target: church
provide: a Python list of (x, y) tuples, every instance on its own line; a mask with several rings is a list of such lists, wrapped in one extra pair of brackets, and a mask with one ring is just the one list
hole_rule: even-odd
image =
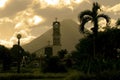
[(57, 21), (57, 17), (56, 19), (53, 23), (52, 25), (53, 29), (52, 27), (53, 30), (52, 35), (52, 41), (53, 41), (52, 45), (50, 45), (50, 41), (48, 41), (48, 45), (34, 52), (36, 55), (36, 56), (40, 57), (41, 56), (57, 56), (57, 54), (61, 49), (61, 38), (60, 27), (60, 23), (61, 22)]

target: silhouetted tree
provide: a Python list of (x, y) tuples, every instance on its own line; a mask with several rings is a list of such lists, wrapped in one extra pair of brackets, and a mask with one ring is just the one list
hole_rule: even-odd
[(63, 59), (68, 52), (65, 48), (64, 50), (59, 51), (58, 54), (58, 55), (60, 59)]
[(52, 47), (48, 46), (45, 48), (45, 54), (47, 58), (51, 57), (52, 55)]
[(1, 70), (5, 71), (10, 69), (11, 58), (10, 57), (10, 53), (9, 49), (1, 45), (0, 46), (0, 58), (2, 61), (3, 69)]
[(116, 50), (120, 49), (120, 29), (114, 28), (112, 28), (108, 29), (102, 32), (98, 32), (97, 41), (100, 42), (96, 44), (100, 47), (96, 47), (97, 51), (96, 53), (97, 60), (94, 60), (94, 57), (92, 60), (93, 55), (92, 48), (93, 44), (92, 43), (92, 38), (93, 34), (91, 34), (87, 36), (80, 40), (80, 41), (76, 46), (76, 51), (73, 52), (72, 57), (75, 62), (75, 65), (77, 65), (79, 69), (86, 72), (91, 71), (97, 72), (110, 69), (114, 69), (112, 68), (116, 69), (116, 66), (117, 68), (118, 69), (117, 65), (118, 66), (120, 66), (118, 63), (119, 61), (120, 63), (119, 57), (120, 53)]
[(50, 58), (46, 59), (44, 64), (42, 64), (42, 71), (45, 72), (51, 72), (56, 73), (63, 72), (67, 72), (67, 70), (64, 64), (61, 63), (59, 57), (57, 56), (51, 56), (53, 57), (48, 57)]
[[(21, 46), (15, 45), (13, 45), (13, 46), (10, 51), (11, 51), (12, 62), (15, 62), (19, 60), (21, 61), (24, 55), (25, 55), (25, 51), (24, 50)], [(19, 49), (20, 53), (19, 55), (18, 51)]]
[(79, 14), (80, 24), (80, 31), (83, 32), (84, 32), (85, 26), (86, 23), (90, 21), (92, 21), (93, 25), (94, 25), (91, 29), (93, 33), (94, 37), (93, 35), (94, 39), (93, 37), (94, 41), (93, 45), (94, 44), (93, 46), (95, 47), (93, 47), (94, 51), (93, 49), (94, 57), (96, 52), (95, 46), (96, 48), (95, 43), (96, 45), (96, 39), (98, 31), (98, 27), (99, 27), (98, 23), (99, 19), (98, 21), (99, 18), (104, 18), (106, 20), (107, 24), (108, 27), (110, 20), (110, 19), (107, 15), (103, 14), (98, 14), (98, 12), (100, 9), (100, 5), (96, 2), (94, 2), (93, 5), (92, 10), (86, 10), (84, 11)]
[(62, 49), (62, 50), (58, 52), (58, 57), (60, 58), (60, 62), (64, 64), (67, 68), (71, 68), (72, 66), (72, 61), (70, 53), (68, 53), (67, 49)]

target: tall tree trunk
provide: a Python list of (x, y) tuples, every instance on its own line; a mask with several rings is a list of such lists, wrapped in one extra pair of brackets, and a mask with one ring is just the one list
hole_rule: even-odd
[(97, 37), (93, 36), (93, 58), (97, 57), (95, 56), (96, 52), (96, 38)]

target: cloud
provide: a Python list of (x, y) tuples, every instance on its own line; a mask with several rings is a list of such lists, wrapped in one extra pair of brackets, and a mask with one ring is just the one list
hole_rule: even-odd
[(116, 25), (116, 21), (118, 20), (112, 19), (111, 18), (111, 22), (110, 26), (113, 27)]
[[(72, 19), (76, 20), (77, 16), (81, 10), (90, 9), (92, 5), (91, 0), (7, 0), (9, 2), (5, 3), (5, 4), (4, 8), (1, 8), (0, 11), (0, 38), (1, 38), (0, 42), (1, 44), (5, 44), (8, 46), (12, 45), (18, 42), (17, 41), (16, 35), (19, 33), (22, 34), (21, 43), (22, 44), (28, 43), (30, 41), (41, 35), (43, 33), (50, 29), (52, 26), (52, 22), (54, 21), (55, 17), (58, 17), (58, 20), (61, 21), (64, 19)], [(120, 10), (116, 8), (118, 7), (111, 6), (113, 7), (108, 6), (104, 6), (104, 10), (105, 8), (107, 12), (111, 12), (114, 10), (111, 10), (115, 8), (117, 9), (113, 11), (117, 13)], [(5, 1), (6, 0), (1, 0), (1, 1)]]
[(11, 47), (15, 44), (17, 44), (18, 40), (16, 36), (18, 35), (16, 34), (21, 34), (22, 36), (20, 40), (21, 45), (27, 44), (28, 43), (37, 37), (30, 35), (32, 34), (28, 34), (25, 30), (21, 30), (20, 32), (15, 32), (12, 37), (8, 40), (5, 40), (1, 39), (0, 41), (0, 45), (5, 45), (5, 46), (10, 48)]
[(36, 38), (37, 37), (33, 36), (25, 30), (20, 30), (19, 32), (15, 32), (11, 38), (10, 41), (16, 43), (17, 43), (17, 36), (16, 38), (17, 34), (21, 34), (22, 38), (21, 36), (21, 45), (28, 43), (32, 40)]
[[(11, 19), (8, 17), (4, 17), (0, 19), (0, 24), (3, 24), (1, 25), (0, 26), (2, 26), (4, 23), (4, 28), (1, 27), (0, 28), (2, 28), (3, 31), (6, 31), (3, 29), (5, 28), (5, 24), (11, 23), (9, 24), (14, 24), (14, 27), (13, 25), (11, 26), (15, 28), (11, 29), (13, 33), (14, 34), (10, 36), (12, 37), (6, 40), (5, 39), (1, 40), (0, 39), (0, 44), (2, 45), (6, 45), (8, 47), (12, 47), (12, 45), (17, 43), (17, 39), (16, 36), (17, 34), (21, 34), (22, 36), (21, 40), (21, 44), (25, 44), (36, 38), (34, 35), (33, 37), (31, 33), (30, 35), (31, 31), (31, 27), (33, 27), (40, 24), (44, 19), (40, 16), (35, 14), (33, 10), (34, 9), (28, 8), (24, 10), (19, 12), (15, 15), (16, 16)], [(6, 27), (7, 32), (8, 31), (7, 33), (11, 34), (10, 33)], [(10, 30), (10, 25), (9, 28)], [(5, 37), (5, 34), (4, 35)]]
[(31, 27), (39, 24), (43, 22), (44, 20), (45, 19), (40, 16), (35, 14), (34, 10), (30, 8), (29, 8), (25, 10), (17, 13), (15, 18), (14, 21), (16, 25), (15, 24), (15, 28), (19, 28), (24, 26), (29, 27)]
[(66, 8), (65, 7), (73, 10), (75, 6), (76, 8), (77, 4), (79, 4), (85, 1), (89, 2), (87, 1), (89, 0), (33, 0), (32, 5), (33, 7), (38, 6), (39, 6), (40, 9), (48, 8), (48, 7), (60, 9), (62, 8)]
[(0, 9), (5, 7), (9, 1), (10, 0), (0, 0)]
[(30, 23), (34, 23), (32, 24), (37, 25), (44, 20), (42, 18), (42, 17), (35, 15), (35, 17), (34, 15), (32, 19), (30, 19)]
[(102, 6), (102, 9), (106, 12), (110, 12), (116, 14), (114, 15), (119, 14), (120, 14), (120, 3), (116, 4), (113, 6), (112, 7), (108, 6)]
[(106, 27), (106, 20), (102, 19), (104, 20), (100, 20), (98, 24), (101, 26), (99, 27)]
[[(27, 9), (29, 4), (31, 4), (32, 0), (0, 0), (1, 1), (7, 1), (5, 5), (5, 7), (0, 9), (0, 17), (8, 17), (16, 15), (16, 13), (18, 13), (20, 11)], [(0, 1), (0, 3), (1, 3), (1, 2)]]
[(10, 22), (8, 23), (13, 23), (13, 20), (9, 19), (11, 18), (5, 17), (0, 19), (0, 24)]
[(117, 4), (107, 10), (109, 12), (120, 12), (120, 3), (118, 4)]
[(36, 15), (34, 11), (32, 10), (34, 9), (29, 8), (23, 11), (21, 11), (17, 13), (15, 18), (14, 19), (15, 25), (15, 29), (16, 31), (11, 39), (11, 41), (16, 42), (15, 36), (16, 37), (15, 35), (20, 34), (22, 35), (21, 42), (21, 44), (25, 44), (36, 38), (36, 37), (31, 35), (31, 31), (33, 28), (34, 27), (41, 24), (43, 22), (44, 22), (45, 19), (40, 16), (41, 15)]
[(1, 39), (3, 40), (0, 40), (0, 45), (5, 45), (7, 47), (12, 47), (13, 43), (13, 42), (5, 40)]
[[(49, 27), (48, 26), (51, 26), (52, 23), (50, 15), (48, 13), (45, 14), (46, 10), (41, 13), (37, 13), (35, 10), (35, 9), (40, 11), (46, 8), (51, 7), (52, 9), (56, 9), (67, 8), (72, 9), (77, 6), (77, 4), (81, 3), (82, 2), (84, 1), (82, 0), (5, 0), (8, 1), (7, 3), (5, 1), (4, 6), (4, 8), (0, 9), (0, 14), (1, 12), (0, 17), (1, 17), (0, 20), (1, 31), (0, 32), (3, 31), (0, 36), (4, 39), (2, 39), (0, 40), (0, 44), (5, 45), (8, 47), (11, 47), (12, 45), (17, 43), (17, 39), (16, 36), (19, 32), (22, 36), (21, 40), (21, 44), (25, 44), (36, 38), (36, 37), (32, 35), (34, 34), (31, 34), (32, 32), (36, 34), (37, 34), (38, 37), (38, 34), (41, 34), (48, 30)], [(35, 29), (41, 29), (36, 31), (38, 32), (33, 32), (35, 26), (37, 26), (39, 27)], [(61, 10), (59, 14), (61, 15), (61, 13), (63, 14), (62, 17), (64, 14), (64, 10)], [(2, 37), (2, 36), (3, 33), (5, 35), (3, 36), (7, 36), (5, 37)], [(52, 11), (52, 15), (56, 17), (57, 16), (53, 15), (54, 11), (53, 13)], [(49, 21), (51, 24), (49, 25), (48, 25)], [(46, 15), (47, 14), (48, 16), (44, 16), (44, 14)], [(38, 4), (38, 8), (33, 8), (36, 7), (37, 7)], [(58, 17), (60, 15), (58, 15), (55, 13)], [(5, 38), (9, 36), (9, 38)], [(2, 27), (3, 25), (4, 27), (4, 28)], [(10, 31), (8, 30), (9, 28), (10, 30)], [(32, 2), (32, 6), (31, 4)], [(43, 15), (41, 15), (42, 13)], [(47, 18), (47, 22), (46, 20)], [(9, 5), (8, 3), (9, 2)], [(7, 33), (4, 33), (5, 32)]]

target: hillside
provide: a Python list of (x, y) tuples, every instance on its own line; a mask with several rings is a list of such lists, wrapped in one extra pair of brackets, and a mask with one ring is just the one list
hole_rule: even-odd
[[(61, 39), (62, 49), (68, 49), (66, 50), (71, 51), (75, 49), (76, 48), (74, 48), (77, 43), (78, 43), (79, 39), (80, 39), (84, 36), (79, 32), (79, 28), (77, 23), (72, 20), (63, 20), (61, 23), (60, 21), (61, 25)], [(39, 49), (48, 45), (48, 41), (50, 41), (51, 46), (52, 44), (52, 29), (49, 30), (45, 33), (32, 41), (29, 43), (23, 46), (24, 49), (32, 53), (33, 52)]]

